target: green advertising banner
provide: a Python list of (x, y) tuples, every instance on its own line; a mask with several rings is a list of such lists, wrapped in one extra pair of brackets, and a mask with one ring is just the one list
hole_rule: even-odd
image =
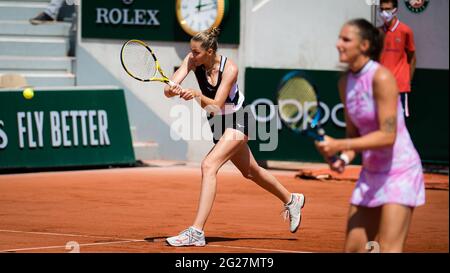
[[(110, 39), (119, 39), (124, 40), (133, 39), (137, 39), (149, 41), (189, 41), (191, 37), (182, 29), (177, 20), (176, 11), (176, 0), (97, 0), (95, 1), (83, 0), (81, 6), (81, 38)], [(239, 44), (240, 32), (240, 0), (228, 0), (228, 8), (220, 25), (221, 33), (219, 42), (226, 44)], [(212, 4), (213, 0), (209, 3), (203, 2), (203, 6)]]
[(25, 99), (21, 91), (0, 91), (0, 170), (9, 169), (69, 167), (75, 167), (109, 165), (129, 165), (135, 162), (134, 154), (132, 146), (127, 112), (123, 90), (119, 89), (109, 89), (105, 90), (35, 90), (33, 99)]
[[(274, 115), (267, 110), (266, 115), (256, 114), (257, 121), (264, 121), (266, 117), (272, 117), (271, 122), (277, 124), (278, 134), (278, 143), (277, 147), (274, 151), (266, 152), (261, 150), (261, 144), (265, 142), (258, 140), (249, 142), (256, 159), (261, 160), (296, 161), (318, 162), (322, 162), (323, 160), (314, 147), (313, 141), (309, 138), (295, 133), (283, 125), (280, 120), (273, 119), (279, 119), (278, 114)], [(336, 137), (343, 137), (345, 134), (343, 107), (339, 100), (336, 86), (339, 76), (337, 72), (321, 71), (305, 71), (309, 79), (316, 85), (325, 115), (323, 125), (326, 133)], [(276, 106), (277, 89), (282, 78), (287, 74), (294, 70), (280, 69), (270, 69), (246, 68), (245, 92), (246, 102), (254, 106)]]
[[(448, 141), (449, 137), (448, 120), (449, 116), (448, 107), (448, 95), (449, 91), (448, 78), (448, 70), (435, 70), (417, 69), (413, 84), (413, 92), (410, 97), (411, 116), (407, 121), (407, 126), (414, 144), (420, 155), (423, 162), (447, 164), (449, 159), (448, 153), (449, 149)], [(306, 137), (294, 133), (289, 129), (282, 125), (280, 121), (275, 121), (278, 125), (278, 144), (276, 149), (272, 151), (261, 151), (261, 143), (265, 142), (258, 140), (249, 142), (257, 160), (300, 161), (313, 162), (323, 162), (322, 158), (315, 149), (313, 141)], [(328, 135), (338, 138), (345, 137), (345, 128), (343, 112), (343, 107), (338, 96), (337, 83), (341, 72), (331, 71), (309, 71), (304, 71), (316, 86), (326, 115), (324, 127)], [(245, 90), (246, 102), (254, 107), (258, 105), (274, 106), (276, 102), (277, 88), (282, 78), (293, 70), (246, 68)], [(257, 115), (257, 120), (263, 123), (270, 115), (270, 109), (263, 115)], [(270, 120), (276, 119), (278, 115), (272, 115)], [(430, 135), (431, 128), (434, 133)], [(360, 163), (360, 159), (355, 162)]]
[(409, 102), (410, 116), (406, 121), (406, 123), (412, 139), (421, 156), (422, 160), (428, 163), (435, 163), (448, 165), (449, 157), (449, 87), (448, 77), (449, 70), (425, 69), (417, 69), (412, 84), (412, 92), (408, 98)]

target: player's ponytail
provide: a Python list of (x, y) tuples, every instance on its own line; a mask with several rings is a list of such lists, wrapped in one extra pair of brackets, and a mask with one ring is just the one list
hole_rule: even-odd
[(217, 40), (220, 34), (220, 29), (216, 27), (215, 27), (211, 28), (211, 29), (207, 31), (209, 36), (212, 38), (216, 39)]
[(219, 29), (215, 27), (212, 28), (202, 32), (197, 33), (191, 40), (197, 42), (201, 42), (201, 46), (206, 50), (211, 49), (215, 52), (217, 51), (218, 47), (218, 38), (220, 34), (220, 29)]
[(355, 19), (348, 22), (347, 25), (356, 26), (359, 30), (359, 34), (362, 40), (368, 40), (370, 45), (368, 51), (364, 53), (372, 59), (372, 60), (379, 61), (383, 49), (384, 43), (384, 35), (380, 30), (365, 19)]

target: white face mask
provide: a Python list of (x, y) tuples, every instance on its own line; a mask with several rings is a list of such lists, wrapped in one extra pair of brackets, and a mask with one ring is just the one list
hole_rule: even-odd
[(397, 10), (396, 8), (391, 11), (385, 10), (380, 13), (380, 17), (382, 18), (385, 23), (388, 23), (392, 21), (397, 14)]

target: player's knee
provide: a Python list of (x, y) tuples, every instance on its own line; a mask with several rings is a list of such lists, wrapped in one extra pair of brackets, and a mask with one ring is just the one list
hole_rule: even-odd
[(207, 175), (217, 173), (218, 169), (217, 164), (212, 161), (213, 160), (208, 159), (204, 159), (201, 164), (201, 168), (202, 172), (203, 175)]

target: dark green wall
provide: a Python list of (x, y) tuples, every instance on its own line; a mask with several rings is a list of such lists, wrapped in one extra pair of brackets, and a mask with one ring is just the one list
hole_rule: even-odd
[(407, 125), (413, 141), (421, 156), (423, 161), (434, 163), (444, 163), (448, 164), (449, 158), (449, 85), (448, 78), (450, 71), (446, 70), (418, 69), (415, 74), (412, 85), (412, 92), (409, 97), (410, 112), (411, 116), (407, 120)]
[[(413, 92), (410, 98), (410, 104), (412, 117), (406, 122), (414, 143), (423, 161), (428, 162), (436, 162), (448, 164), (448, 139), (449, 135), (448, 124), (448, 94), (449, 90), (448, 81), (448, 70), (435, 70), (417, 69), (413, 84)], [(261, 152), (259, 148), (260, 141), (250, 141), (250, 147), (258, 160), (306, 161), (321, 162), (322, 158), (317, 152), (311, 140), (303, 136), (295, 134), (284, 126), (279, 132), (279, 146), (274, 152)], [(258, 98), (267, 98), (275, 102), (276, 98), (277, 87), (282, 77), (292, 70), (280, 69), (266, 69), (246, 68), (245, 91), (246, 101), (249, 105)], [(340, 73), (335, 71), (309, 71), (307, 73), (316, 86), (321, 100), (328, 105), (330, 109), (340, 103), (337, 88), (337, 83)], [(328, 120), (324, 126), (327, 134), (339, 138), (345, 136), (345, 129)], [(339, 110), (338, 115), (339, 119), (343, 121), (343, 113)], [(430, 127), (433, 131), (431, 135)]]

